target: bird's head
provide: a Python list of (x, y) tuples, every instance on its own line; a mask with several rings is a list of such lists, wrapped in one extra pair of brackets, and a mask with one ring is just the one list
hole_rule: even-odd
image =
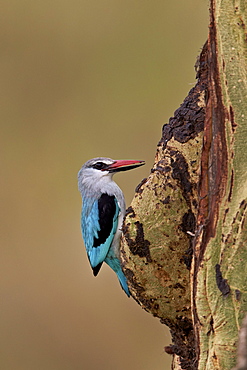
[(78, 174), (79, 186), (84, 184), (84, 186), (91, 186), (98, 181), (102, 180), (107, 181), (111, 180), (113, 175), (118, 172), (125, 171), (132, 169), (145, 164), (145, 161), (135, 160), (114, 160), (110, 158), (99, 157), (92, 159), (88, 160), (82, 167)]

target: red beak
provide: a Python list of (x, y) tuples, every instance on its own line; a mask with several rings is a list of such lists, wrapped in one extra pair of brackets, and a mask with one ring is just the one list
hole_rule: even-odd
[(114, 163), (106, 167), (104, 170), (106, 170), (110, 172), (116, 172), (125, 171), (141, 166), (145, 164), (145, 161), (129, 160), (115, 160)]

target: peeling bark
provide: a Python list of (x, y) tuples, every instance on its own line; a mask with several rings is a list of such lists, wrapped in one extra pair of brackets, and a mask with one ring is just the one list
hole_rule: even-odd
[[(247, 179), (246, 168), (246, 146), (241, 137), (246, 137), (246, 118), (242, 115), (247, 108), (247, 92), (246, 88), (247, 70), (246, 60), (247, 56), (246, 32), (243, 20), (246, 15), (244, 2), (239, 1), (239, 6), (229, 1), (220, 2), (211, 0), (211, 21), (209, 30), (208, 49), (208, 102), (207, 102), (199, 187), (200, 198), (197, 221), (197, 235), (195, 239), (194, 254), (192, 273), (192, 308), (196, 342), (198, 369), (230, 369), (234, 366), (236, 359), (236, 345), (238, 337), (238, 333), (244, 313), (247, 309), (246, 301), (247, 269), (246, 226), (245, 222), (247, 189), (245, 184)], [(239, 85), (238, 92), (234, 83)], [(241, 229), (239, 229), (239, 223), (243, 224)]]

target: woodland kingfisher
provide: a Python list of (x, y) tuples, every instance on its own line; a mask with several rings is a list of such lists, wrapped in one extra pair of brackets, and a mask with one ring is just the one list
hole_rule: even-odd
[(124, 196), (121, 190), (112, 178), (115, 173), (132, 169), (145, 164), (145, 161), (129, 160), (115, 160), (103, 157), (98, 157), (87, 161), (82, 167), (78, 174), (78, 185), (82, 198), (81, 228), (83, 238), (90, 264), (92, 268), (94, 276), (97, 276), (103, 262), (109, 265), (117, 275), (121, 286), (127, 295), (130, 296), (126, 278), (122, 270), (120, 262), (120, 241), (122, 225), (126, 209)]

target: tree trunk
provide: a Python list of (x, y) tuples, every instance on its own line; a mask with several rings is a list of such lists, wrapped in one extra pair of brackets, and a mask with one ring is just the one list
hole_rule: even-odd
[(173, 369), (232, 369), (236, 364), (238, 336), (242, 321), (247, 310), (247, 223), (246, 219), (247, 199), (247, 16), (246, 0), (211, 0), (209, 36), (198, 60), (197, 82), (175, 114), (163, 128), (162, 137), (158, 145), (154, 165), (149, 176), (137, 187), (135, 196), (125, 218), (121, 250), (124, 271), (127, 277), (133, 298), (147, 311), (161, 319), (171, 330), (173, 344), (165, 350), (173, 356)]

